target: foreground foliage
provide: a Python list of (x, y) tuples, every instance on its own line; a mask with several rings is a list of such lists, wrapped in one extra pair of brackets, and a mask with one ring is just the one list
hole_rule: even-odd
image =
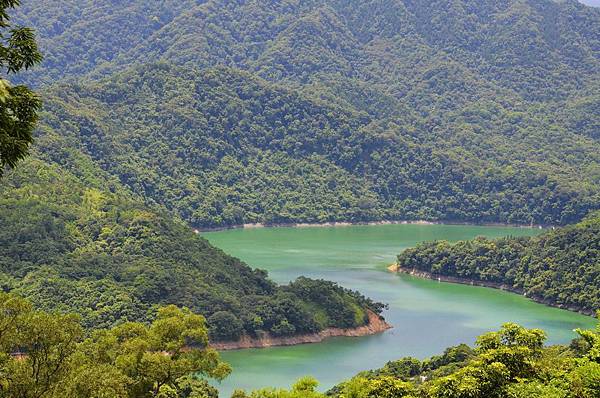
[[(232, 369), (220, 361), (217, 353), (208, 348), (208, 332), (205, 319), (186, 309), (169, 306), (158, 309), (155, 320), (150, 326), (128, 322), (113, 328), (85, 333), (76, 316), (34, 310), (28, 302), (12, 294), (0, 293), (0, 396), (28, 398), (150, 398), (218, 398), (218, 391), (208, 384), (205, 378), (219, 380), (227, 376)], [(596, 330), (578, 330), (580, 337), (569, 346), (544, 347), (545, 333), (538, 329), (527, 329), (511, 323), (504, 325), (500, 331), (487, 333), (479, 337), (475, 349), (463, 345), (449, 348), (442, 355), (422, 361), (409, 357), (389, 363), (382, 369), (364, 372), (323, 394), (317, 391), (318, 382), (308, 377), (298, 381), (291, 390), (265, 389), (249, 393), (239, 390), (234, 392), (233, 398), (323, 398), (329, 396), (341, 398), (492, 398), (496, 397), (525, 398), (597, 398), (600, 390), (600, 323)]]
[(578, 224), (546, 232), (536, 237), (506, 238), (494, 240), (483, 238), (452, 244), (446, 241), (428, 242), (402, 252), (398, 257), (398, 265), (407, 270), (417, 270), (439, 275), (506, 286), (523, 292), (529, 297), (553, 305), (585, 312), (590, 314), (600, 307), (600, 213), (594, 213)]
[[(14, 86), (5, 77), (0, 77), (0, 178), (7, 167), (12, 168), (28, 154), (29, 147), (33, 140), (32, 134), (38, 118), (38, 112), (41, 107), (41, 101), (38, 96), (25, 85), (18, 85)], [(4, 74), (12, 74), (28, 69), (40, 62), (42, 58), (37, 46), (32, 28), (11, 25), (9, 12), (21, 4), (19, 0), (0, 0), (0, 68)]]
[(112, 329), (96, 331), (87, 337), (76, 316), (35, 311), (28, 302), (14, 295), (0, 293), (0, 397), (25, 398), (81, 398), (218, 397), (218, 392), (205, 381), (203, 376), (219, 380), (230, 374), (229, 366), (221, 362), (217, 353), (208, 348), (208, 332), (204, 318), (185, 309), (170, 306), (159, 309), (155, 321), (149, 326), (138, 323), (125, 323)]

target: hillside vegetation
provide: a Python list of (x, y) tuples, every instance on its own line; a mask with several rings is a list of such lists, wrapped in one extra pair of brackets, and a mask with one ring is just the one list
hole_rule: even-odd
[(541, 0), (423, 2), (406, 0), (274, 2), (239, 1), (123, 2), (119, 1), (69, 2), (50, 0), (41, 5), (25, 0), (17, 19), (38, 29), (46, 59), (43, 67), (25, 75), (24, 80), (45, 87), (46, 113), (40, 135), (50, 129), (68, 134), (71, 144), (150, 203), (162, 204), (195, 226), (210, 227), (256, 222), (275, 223), (409, 219), (556, 224), (576, 222), (600, 203), (599, 135), (600, 73), (600, 11), (571, 0), (558, 2)]
[(453, 244), (446, 241), (427, 242), (406, 250), (398, 256), (398, 264), (402, 269), (423, 271), (438, 276), (448, 276), (462, 279), (508, 286), (523, 292), (529, 297), (549, 304), (593, 314), (600, 306), (600, 214), (594, 213), (578, 224), (546, 232), (536, 237), (507, 238), (492, 240), (483, 237), (468, 241), (463, 241)]
[[(211, 227), (259, 222), (268, 223), (363, 221), (386, 219), (435, 219), (483, 222), (499, 221), (517, 223), (565, 223), (579, 219), (597, 205), (598, 185), (591, 180), (600, 161), (600, 143), (565, 131), (555, 132), (562, 149), (536, 139), (536, 132), (505, 124), (526, 140), (486, 159), (485, 154), (468, 153), (468, 143), (461, 149), (445, 147), (443, 136), (436, 139), (411, 128), (411, 132), (389, 120), (379, 120), (361, 111), (309, 98), (296, 91), (273, 84), (238, 70), (221, 67), (201, 70), (177, 67), (167, 64), (154, 64), (133, 69), (97, 83), (65, 85), (48, 90), (41, 134), (52, 132), (69, 137), (67, 142), (151, 204), (160, 204), (172, 210), (194, 226)], [(58, 163), (66, 163), (61, 152), (45, 154)], [(464, 140), (468, 141), (480, 134), (467, 127)], [(583, 170), (587, 172), (578, 181), (574, 176)], [(493, 144), (479, 141), (491, 151)], [(574, 151), (566, 158), (569, 147)]]
[(106, 328), (129, 321), (150, 322), (156, 305), (178, 304), (208, 317), (212, 340), (236, 340), (243, 334), (251, 335), (264, 331), (276, 336), (285, 336), (319, 331), (328, 327), (352, 327), (367, 324), (367, 308), (379, 313), (384, 307), (333, 283), (302, 278), (286, 286), (279, 287), (269, 280), (265, 271), (252, 269), (240, 261), (227, 255), (196, 235), (184, 224), (158, 208), (149, 208), (113, 179), (95, 168), (88, 159), (76, 152), (65, 154), (76, 160), (79, 177), (54, 164), (46, 163), (34, 157), (3, 178), (0, 196), (0, 282), (4, 291), (11, 291), (27, 298), (39, 309), (79, 314), (86, 329)]

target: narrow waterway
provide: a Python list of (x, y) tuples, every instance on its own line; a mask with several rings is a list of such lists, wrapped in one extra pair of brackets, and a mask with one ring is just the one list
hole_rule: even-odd
[(303, 376), (312, 375), (320, 381), (324, 390), (362, 370), (380, 367), (388, 361), (407, 356), (423, 358), (442, 352), (446, 347), (464, 342), (472, 344), (477, 336), (487, 331), (497, 329), (503, 322), (517, 322), (528, 327), (538, 327), (548, 331), (548, 343), (567, 343), (574, 335), (573, 328), (595, 326), (595, 319), (535, 303), (521, 296), (492, 289), (442, 283), (387, 272), (386, 266), (393, 262), (397, 253), (422, 241), (441, 239), (454, 241), (481, 236), (489, 237), (534, 235), (541, 232), (535, 228), (491, 227), (456, 225), (374, 225), (359, 226), (311, 228), (272, 228), (218, 231), (204, 234), (214, 245), (256, 267), (267, 269), (274, 280), (285, 283), (301, 275), (332, 280), (380, 301), (388, 303), (391, 308), (383, 315), (395, 328), (381, 335), (357, 338), (334, 338), (318, 344), (227, 352), (222, 355), (234, 368), (233, 374), (219, 386), (223, 397), (228, 397), (233, 388), (255, 389), (267, 386), (284, 387)]

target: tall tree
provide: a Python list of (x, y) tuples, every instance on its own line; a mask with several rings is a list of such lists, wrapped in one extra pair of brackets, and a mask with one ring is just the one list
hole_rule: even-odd
[[(33, 140), (32, 133), (36, 123), (38, 110), (41, 106), (41, 99), (25, 85), (12, 85), (7, 78), (0, 78), (0, 177), (7, 166), (12, 168), (27, 155), (29, 147)], [(11, 25), (8, 11), (20, 5), (20, 0), (0, 0), (0, 67), (7, 76), (28, 69), (41, 61), (42, 57), (38, 49), (34, 33), (31, 28)]]

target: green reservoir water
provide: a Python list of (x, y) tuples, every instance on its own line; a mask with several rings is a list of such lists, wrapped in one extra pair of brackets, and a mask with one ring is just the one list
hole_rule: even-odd
[(541, 232), (537, 229), (521, 228), (444, 225), (377, 225), (322, 228), (276, 228), (233, 230), (205, 233), (207, 239), (226, 252), (240, 258), (252, 266), (268, 270), (274, 280), (285, 283), (301, 275), (332, 280), (390, 305), (384, 316), (395, 327), (384, 334), (357, 338), (335, 338), (316, 344), (225, 352), (221, 356), (233, 366), (234, 372), (219, 387), (223, 396), (228, 397), (234, 388), (254, 389), (267, 386), (286, 387), (300, 377), (310, 374), (320, 380), (322, 389), (326, 389), (360, 371), (380, 367), (388, 361), (407, 356), (423, 358), (440, 353), (448, 346), (463, 343), (472, 344), (478, 335), (498, 328), (503, 322), (514, 321), (529, 327), (544, 328), (548, 333), (549, 343), (566, 343), (574, 336), (573, 329), (578, 327), (589, 328), (595, 326), (595, 320), (578, 314), (537, 304), (521, 296), (492, 289), (444, 283), (389, 273), (385, 267), (393, 262), (397, 253), (422, 241), (441, 239), (454, 241), (482, 236), (491, 237), (533, 235)]

